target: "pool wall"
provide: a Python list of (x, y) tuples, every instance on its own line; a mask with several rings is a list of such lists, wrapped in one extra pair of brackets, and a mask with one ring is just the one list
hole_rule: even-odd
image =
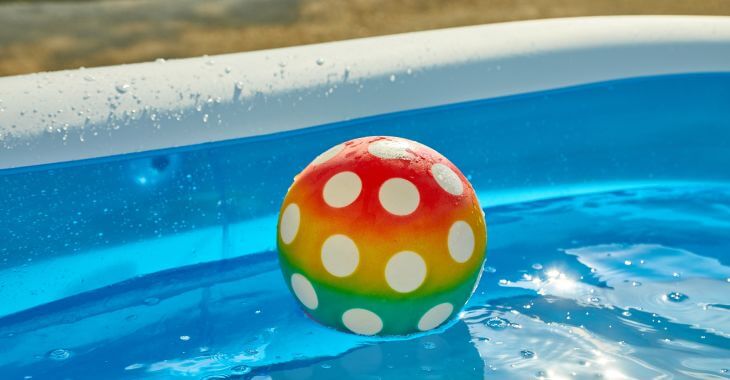
[(730, 21), (727, 17), (628, 16), (556, 19), (496, 24), (431, 31), (226, 55), (17, 76), (0, 78), (0, 170), (4, 169), (70, 161), (263, 135), (368, 116), (624, 78), (679, 73), (730, 71)]

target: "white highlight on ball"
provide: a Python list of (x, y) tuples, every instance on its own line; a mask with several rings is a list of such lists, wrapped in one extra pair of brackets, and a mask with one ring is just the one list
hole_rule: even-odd
[(462, 182), (458, 176), (452, 169), (445, 165), (438, 162), (431, 167), (430, 172), (441, 188), (453, 195), (461, 195), (464, 189)]
[(296, 273), (291, 275), (291, 285), (294, 292), (296, 296), (303, 305), (308, 308), (314, 311), (318, 306), (318, 297), (311, 282), (305, 277), (298, 273)]
[(475, 239), (473, 231), (470, 225), (464, 221), (459, 220), (453, 223), (449, 230), (448, 239), (448, 247), (450, 256), (458, 263), (463, 263), (469, 260), (473, 253), (475, 245)]
[(398, 141), (383, 139), (374, 142), (368, 145), (368, 152), (377, 157), (383, 159), (406, 159), (410, 160), (414, 156), (406, 149), (410, 149), (410, 145), (404, 141)]
[(410, 251), (402, 251), (392, 256), (386, 264), (385, 273), (386, 280), (389, 286), (396, 291), (402, 293), (406, 293), (414, 291), (422, 285), (426, 277), (427, 271), (426, 263), (418, 253)]
[(321, 260), (326, 270), (331, 274), (338, 277), (346, 277), (353, 273), (359, 264), (359, 251), (354, 241), (347, 236), (342, 234), (335, 234), (326, 239), (321, 248)]
[(384, 182), (379, 189), (379, 200), (384, 209), (394, 215), (403, 216), (410, 214), (416, 210), (420, 202), (420, 197), (417, 187), (411, 182), (402, 178), (391, 178)]
[(327, 162), (341, 152), (344, 148), (344, 144), (340, 144), (335, 146), (334, 146), (329, 149), (318, 156), (310, 163), (314, 165), (318, 165)]
[(357, 334), (366, 335), (374, 335), (381, 331), (383, 327), (383, 323), (380, 317), (373, 312), (366, 309), (358, 308), (352, 308), (343, 313), (342, 318), (342, 322), (348, 329)]
[(293, 241), (297, 234), (300, 223), (300, 209), (296, 203), (292, 203), (287, 206), (282, 214), (280, 225), (280, 236), (282, 240), (285, 244), (289, 244)]
[(419, 321), (417, 326), (419, 330), (423, 331), (427, 331), (435, 328), (439, 326), (445, 322), (449, 317), (453, 311), (453, 305), (450, 303), (443, 303), (435, 306), (430, 309), (423, 315)]
[(358, 175), (350, 171), (345, 171), (334, 175), (327, 181), (323, 189), (323, 196), (324, 200), (329, 206), (339, 208), (347, 206), (356, 200), (362, 189), (362, 182)]

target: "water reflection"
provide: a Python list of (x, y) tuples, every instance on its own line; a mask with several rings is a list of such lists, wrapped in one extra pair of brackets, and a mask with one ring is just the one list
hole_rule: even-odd
[(410, 339), (391, 340), (379, 342), (372, 342), (342, 354), (337, 357), (289, 363), (259, 369), (253, 373), (265, 374), (273, 379), (385, 379), (404, 379), (411, 378), (434, 379), (481, 379), (485, 377), (482, 362), (467, 325), (461, 321), (439, 334), (426, 335)]

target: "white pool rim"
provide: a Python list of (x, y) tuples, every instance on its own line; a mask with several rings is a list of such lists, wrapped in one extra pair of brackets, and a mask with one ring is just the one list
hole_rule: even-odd
[(537, 20), (437, 30), (234, 54), (25, 75), (0, 78), (0, 169), (64, 162), (271, 134), (367, 116), (625, 78), (668, 74), (730, 71), (730, 17), (688, 16), (619, 16)]

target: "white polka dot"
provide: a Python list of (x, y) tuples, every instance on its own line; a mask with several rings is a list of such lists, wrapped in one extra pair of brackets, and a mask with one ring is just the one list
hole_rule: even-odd
[(355, 201), (361, 192), (362, 187), (362, 183), (358, 175), (350, 171), (345, 171), (335, 175), (328, 180), (323, 189), (323, 197), (325, 201), (329, 206), (339, 208), (344, 207)]
[(321, 253), (321, 260), (326, 270), (333, 275), (339, 277), (345, 277), (353, 273), (357, 267), (359, 262), (359, 251), (354, 241), (347, 236), (340, 234), (329, 236), (322, 246)]
[(309, 280), (301, 274), (296, 273), (291, 276), (291, 285), (294, 292), (296, 296), (303, 305), (308, 308), (312, 310), (316, 309), (318, 306), (318, 298), (313, 286)]
[(282, 240), (285, 244), (289, 244), (293, 241), (297, 234), (300, 223), (300, 209), (296, 203), (290, 203), (285, 209), (282, 215), (280, 225), (280, 236)]
[(402, 178), (391, 178), (383, 183), (379, 191), (379, 199), (382, 206), (390, 213), (401, 216), (407, 215), (415, 211), (419, 204), (420, 200), (420, 196), (418, 190), (414, 184), (407, 180)]
[(448, 236), (448, 247), (450, 255), (456, 262), (463, 263), (469, 260), (473, 253), (475, 245), (475, 239), (473, 231), (469, 224), (463, 221), (456, 221), (450, 228)]
[(453, 311), (453, 305), (450, 303), (443, 303), (433, 307), (424, 314), (419, 321), (417, 326), (419, 330), (424, 331), (430, 330), (436, 328), (447, 320)]
[(334, 157), (341, 152), (344, 148), (344, 144), (341, 144), (334, 146), (329, 149), (318, 156), (313, 160), (311, 164), (318, 165), (326, 162)]
[(348, 329), (357, 334), (366, 335), (374, 335), (381, 331), (383, 327), (383, 323), (380, 317), (376, 314), (368, 310), (359, 308), (354, 308), (346, 311), (342, 316), (342, 322)]
[(447, 166), (443, 164), (437, 163), (432, 166), (430, 170), (431, 174), (442, 189), (453, 195), (461, 195), (463, 192), (463, 183), (455, 172)]
[(420, 287), (426, 278), (427, 270), (426, 264), (420, 255), (411, 251), (402, 251), (391, 257), (386, 265), (385, 272), (386, 281), (391, 288), (398, 292), (405, 293), (413, 291)]
[(413, 155), (406, 150), (411, 148), (408, 142), (383, 139), (374, 142), (368, 145), (368, 151), (373, 155), (382, 159), (412, 159)]

